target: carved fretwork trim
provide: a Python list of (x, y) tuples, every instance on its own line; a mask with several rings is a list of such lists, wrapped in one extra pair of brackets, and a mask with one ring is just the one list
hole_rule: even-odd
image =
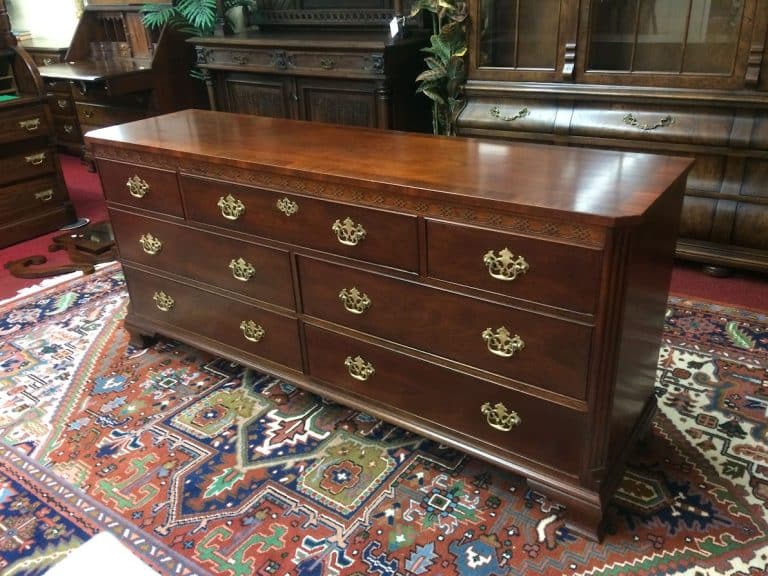
[(342, 202), (350, 202), (371, 207), (413, 213), (424, 216), (480, 226), (492, 227), (535, 236), (567, 240), (589, 247), (603, 247), (605, 239), (604, 229), (598, 226), (592, 226), (484, 209), (480, 209), (446, 201), (436, 201), (390, 191), (384, 193), (338, 182), (325, 182), (302, 177), (238, 168), (188, 159), (173, 159), (141, 152), (94, 145), (94, 157), (171, 170), (180, 170), (188, 174), (241, 184), (262, 187), (282, 192), (290, 192)]
[(362, 9), (314, 9), (310, 10), (259, 10), (259, 21), (264, 24), (295, 25), (315, 25), (322, 24), (351, 26), (370, 25), (385, 25), (393, 16), (394, 12), (390, 10)]

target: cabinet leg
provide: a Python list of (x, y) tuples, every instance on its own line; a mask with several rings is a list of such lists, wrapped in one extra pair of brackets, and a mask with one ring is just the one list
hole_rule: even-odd
[(601, 542), (603, 535), (603, 528), (604, 511), (597, 494), (585, 492), (583, 497), (563, 491), (531, 479), (527, 479), (528, 486), (533, 490), (545, 496), (551, 500), (566, 507), (564, 519), (567, 526), (573, 533), (592, 541)]
[(143, 349), (148, 348), (154, 345), (157, 341), (157, 337), (153, 335), (149, 335), (138, 332), (133, 330), (129, 330), (129, 341), (130, 345), (134, 348)]

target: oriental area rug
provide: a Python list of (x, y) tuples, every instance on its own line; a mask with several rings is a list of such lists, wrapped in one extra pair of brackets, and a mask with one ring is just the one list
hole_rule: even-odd
[(122, 323), (128, 300), (120, 268), (116, 265), (0, 307), (0, 574), (37, 575), (95, 533), (109, 530), (159, 573), (240, 576), (432, 575), (455, 576), (662, 574), (752, 576), (768, 573), (768, 318), (758, 313), (678, 298), (670, 298), (656, 386), (659, 409), (648, 438), (631, 456), (625, 477), (608, 513), (608, 533), (601, 545), (576, 536), (562, 523), (563, 507), (526, 488), (523, 479), (366, 415), (324, 400), (270, 376), (253, 371), (165, 339), (145, 350), (130, 347)]

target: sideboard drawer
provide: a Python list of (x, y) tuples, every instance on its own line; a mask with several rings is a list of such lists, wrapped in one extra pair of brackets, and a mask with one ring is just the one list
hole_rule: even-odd
[[(427, 246), (428, 276), (526, 300), (585, 313), (592, 313), (595, 309), (599, 292), (602, 251), (558, 242), (429, 220), (427, 224)], [(519, 257), (521, 265), (514, 266)]]
[(169, 326), (174, 326), (238, 349), (247, 354), (259, 357), (300, 371), (302, 366), (297, 321), (293, 318), (276, 314), (248, 304), (126, 267), (126, 281), (130, 292), (132, 309), (135, 314)]
[(100, 159), (97, 162), (98, 171), (101, 177), (103, 190), (107, 200), (118, 203), (125, 204), (148, 210), (169, 214), (174, 216), (183, 217), (183, 212), (176, 173), (175, 171), (165, 170)]
[[(458, 433), (573, 474), (579, 467), (585, 435), (585, 417), (583, 413), (425, 362), (421, 360), (310, 325), (305, 325), (309, 375), (332, 386), (441, 425)], [(517, 414), (521, 422), (506, 432), (490, 426), (488, 415), (483, 413), (483, 405), (493, 408), (499, 403)]]
[(44, 108), (42, 106), (34, 107), (20, 107), (17, 112), (4, 114), (0, 122), (0, 143), (6, 143), (38, 137), (48, 138), (49, 129)]
[[(287, 251), (272, 248), (193, 229), (153, 218), (148, 218), (113, 209), (110, 213), (110, 218), (120, 249), (121, 258), (197, 280), (259, 300), (287, 308), (295, 309), (290, 263)], [(187, 254), (196, 254), (198, 258), (188, 258)]]
[(0, 159), (0, 184), (16, 181), (19, 181), (46, 175), (53, 172), (55, 168), (54, 161), (55, 151), (46, 147), (45, 148), (35, 149), (19, 154), (17, 154)]
[(417, 218), (411, 215), (342, 204), (294, 194), (288, 194), (181, 174), (180, 179), (188, 220), (209, 224), (342, 255), (348, 257), (412, 271), (418, 271), (418, 251)]
[(590, 327), (542, 315), (461, 296), (451, 292), (305, 257), (298, 257), (304, 314), (326, 320), (539, 387), (577, 398), (585, 398), (591, 339)]

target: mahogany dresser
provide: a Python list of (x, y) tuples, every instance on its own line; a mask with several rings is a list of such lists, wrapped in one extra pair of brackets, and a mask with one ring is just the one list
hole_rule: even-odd
[(185, 111), (90, 132), (86, 138), (98, 165), (132, 302), (125, 324), (135, 337), (166, 335), (276, 375), (302, 387), (443, 442), (526, 476), (531, 487), (567, 506), (567, 521), (576, 532), (596, 538), (607, 502), (621, 477), (624, 458), (654, 412), (654, 378), (688, 159), (634, 153), (481, 141), (318, 124), (210, 111)]

